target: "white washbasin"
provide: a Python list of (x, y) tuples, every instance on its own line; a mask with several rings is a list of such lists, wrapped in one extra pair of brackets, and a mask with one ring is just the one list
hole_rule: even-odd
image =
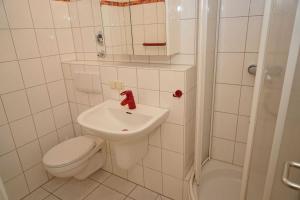
[(139, 104), (137, 104), (137, 108), (133, 110), (128, 109), (127, 106), (121, 106), (119, 102), (114, 100), (108, 100), (100, 104), (87, 110), (79, 115), (78, 119), (78, 123), (83, 126), (87, 128), (91, 129), (97, 132), (99, 136), (113, 141), (120, 140), (127, 140), (142, 137), (148, 134), (161, 124), (168, 116), (168, 110)]
[(135, 109), (131, 110), (126, 107), (128, 106), (121, 106), (119, 101), (112, 100), (108, 100), (80, 114), (77, 120), (80, 125), (93, 131), (94, 134), (110, 141), (111, 146), (114, 156), (113, 156), (120, 168), (129, 169), (136, 164), (139, 160), (143, 158), (147, 152), (148, 140), (148, 135), (150, 134), (166, 120), (168, 116), (168, 110), (160, 108), (137, 104)]

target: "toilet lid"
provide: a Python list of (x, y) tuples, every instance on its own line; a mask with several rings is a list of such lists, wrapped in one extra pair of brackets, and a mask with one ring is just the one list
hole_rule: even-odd
[(77, 161), (87, 154), (93, 149), (95, 145), (95, 141), (92, 139), (87, 137), (81, 136), (80, 137), (76, 137), (65, 141), (55, 146), (46, 153), (43, 159), (44, 164), (50, 167), (56, 167), (68, 165)]

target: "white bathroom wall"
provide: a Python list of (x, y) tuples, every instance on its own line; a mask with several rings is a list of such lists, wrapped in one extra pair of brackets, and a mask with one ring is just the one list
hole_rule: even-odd
[[(72, 0), (69, 2), (71, 15), (75, 45), (75, 50), (78, 60), (96, 60), (113, 61), (117, 62), (121, 61), (130, 62), (156, 63), (171, 64), (184, 64), (193, 65), (195, 56), (196, 38), (196, 0), (181, 0), (181, 4), (177, 9), (181, 11), (180, 18), (180, 32), (179, 36), (180, 44), (180, 48), (179, 53), (173, 56), (139, 56), (117, 55), (111, 55), (110, 50), (107, 53), (106, 58), (98, 58), (96, 52), (104, 48), (98, 46), (95, 41), (95, 33), (102, 29), (100, 5), (98, 0), (79, 0), (81, 1)], [(105, 36), (107, 40), (112, 41), (111, 34)], [(90, 16), (84, 15), (80, 16), (80, 13), (90, 13)], [(84, 48), (83, 44), (89, 45)], [(91, 15), (94, 15), (93, 20)]]
[(214, 115), (213, 122), (212, 157), (216, 159), (242, 166), (244, 161), (244, 157), (249, 123), (249, 118), (251, 106), (254, 81), (255, 77), (247, 72), (248, 65), (257, 64), (257, 60), (261, 27), (263, 18), (264, 4), (264, 0), (221, 0), (219, 34), (217, 58), (217, 66), (215, 90)]
[[(122, 81), (125, 85), (125, 88), (133, 91), (136, 102), (147, 105), (165, 108), (168, 108), (170, 112), (167, 121), (149, 136), (148, 154), (135, 166), (129, 170), (121, 170), (115, 163), (113, 155), (108, 145), (108, 155), (106, 165), (104, 169), (152, 190), (177, 200), (184, 199), (186, 184), (185, 177), (193, 162), (194, 152), (195, 90), (195, 68), (190, 66), (184, 66), (156, 65), (152, 66), (139, 64), (131, 66), (113, 65), (108, 65), (95, 62), (82, 62), (74, 61), (63, 63), (63, 69), (66, 81), (68, 95), (71, 108), (72, 118), (77, 135), (89, 133), (91, 132), (82, 128), (77, 124), (77, 117), (80, 113), (94, 105), (108, 99), (112, 99), (120, 101), (123, 97), (119, 95), (119, 91), (110, 88), (110, 82), (116, 80)], [(81, 71), (92, 73), (99, 76), (99, 81), (100, 91), (95, 93), (80, 92), (76, 86), (74, 77), (74, 73)], [(173, 97), (173, 93), (178, 89), (183, 90), (183, 96), (180, 98)]]
[(74, 59), (74, 47), (69, 15), (68, 5), (64, 2), (44, 0), (0, 0), (0, 175), (4, 183), (9, 196), (9, 200), (19, 199), (45, 182), (50, 178), (43, 168), (41, 161), (43, 154), (54, 145), (63, 140), (74, 135), (69, 107), (61, 65), (61, 59)]

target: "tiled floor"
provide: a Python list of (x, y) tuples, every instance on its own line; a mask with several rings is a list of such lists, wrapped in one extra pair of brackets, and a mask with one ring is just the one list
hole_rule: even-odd
[(82, 181), (71, 178), (68, 179), (54, 178), (24, 198), (23, 200), (89, 200), (171, 200), (154, 192), (127, 180), (121, 178), (103, 170), (99, 170), (87, 179)]

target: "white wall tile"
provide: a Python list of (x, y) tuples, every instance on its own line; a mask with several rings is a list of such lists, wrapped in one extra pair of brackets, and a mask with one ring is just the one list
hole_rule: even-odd
[(93, 20), (93, 12), (92, 7), (91, 0), (84, 0), (82, 1), (78, 1), (77, 3), (79, 18), (80, 22), (80, 26), (84, 26), (84, 27), (88, 26), (92, 26), (94, 25)]
[(250, 121), (249, 117), (241, 116), (240, 115), (238, 119), (237, 134), (236, 139), (239, 143), (240, 142), (246, 143), (247, 141), (249, 125)]
[(179, 124), (183, 125), (184, 121), (184, 115), (181, 113), (184, 113), (184, 95), (180, 98), (173, 97), (173, 95), (172, 93), (164, 92), (160, 92), (160, 105), (162, 108), (166, 108), (169, 109), (169, 115), (167, 121), (168, 122), (172, 123)]
[(66, 28), (71, 26), (70, 19), (70, 17), (68, 9), (68, 4), (64, 3), (66, 2), (58, 1), (50, 1), (50, 6), (51, 4), (53, 18), (55, 27), (58, 28)]
[(42, 136), (55, 130), (55, 127), (54, 118), (51, 110), (50, 109), (38, 113), (33, 116), (34, 117), (34, 121), (35, 123), (36, 129), (38, 136)]
[[(180, 48), (179, 52), (183, 54), (194, 54), (195, 52), (195, 46), (196, 44), (195, 39), (196, 27), (195, 29), (196, 22), (195, 24), (195, 19), (189, 19), (187, 20), (180, 20)], [(188, 30), (190, 31), (185, 31)]]
[(4, 4), (3, 1), (0, 1), (0, 28), (6, 28), (10, 27), (8, 25), (8, 23), (5, 10), (4, 8)]
[(218, 51), (221, 52), (240, 52), (244, 51), (246, 40), (247, 25), (248, 19), (247, 17), (241, 17), (237, 18), (224, 18), (220, 20), (219, 36)]
[(144, 185), (144, 180), (143, 167), (139, 165), (135, 165), (134, 167), (128, 170), (128, 179), (135, 183), (140, 185)]
[(0, 126), (0, 157), (1, 155), (13, 150), (15, 147), (14, 142), (10, 129), (8, 125), (3, 125), (5, 126)]
[(251, 65), (257, 65), (257, 63), (258, 53), (245, 53), (244, 67), (243, 72), (243, 77), (242, 84), (245, 85), (254, 86), (255, 76), (248, 73), (248, 67)]
[(8, 120), (11, 121), (24, 117), (30, 114), (30, 110), (26, 95), (25, 91), (24, 90), (16, 92), (7, 94), (2, 96), (2, 100)]
[(183, 155), (178, 153), (172, 152), (173, 151), (162, 150), (162, 170), (164, 174), (166, 174), (179, 178), (183, 178)]
[(246, 47), (246, 52), (258, 52), (260, 42), (261, 30), (263, 18), (263, 16), (254, 16), (256, 17), (251, 17), (249, 18), (248, 29)]
[(0, 125), (6, 124), (7, 123), (7, 119), (6, 115), (2, 102), (1, 98), (0, 97)]
[(59, 128), (63, 126), (69, 124), (67, 123), (71, 123), (71, 117), (69, 109), (68, 104), (63, 104), (58, 106), (54, 108), (53, 107), (53, 111), (56, 127)]
[(9, 23), (11, 28), (31, 28), (34, 26), (33, 25), (30, 12), (29, 5), (27, 0), (3, 0), (6, 11)]
[(162, 174), (160, 172), (156, 171), (153, 170), (148, 168), (144, 168), (144, 175), (145, 183), (145, 187), (150, 189), (156, 192), (161, 193), (162, 193)]
[(143, 166), (145, 166), (155, 170), (161, 170), (161, 164), (162, 166), (161, 160), (162, 162), (161, 155), (161, 149), (153, 146), (149, 146), (148, 149), (148, 151), (146, 155), (143, 160)]
[(74, 135), (75, 137), (73, 128), (72, 124), (68, 124), (68, 125), (63, 127), (59, 129), (58, 128), (57, 134), (58, 132), (58, 138), (60, 142), (63, 141), (67, 140), (74, 137)]
[(178, 200), (182, 199), (182, 187), (183, 189), (182, 181), (178, 179), (171, 177), (172, 176), (163, 175), (163, 194), (174, 199), (174, 200)]
[(13, 31), (12, 29), (12, 33), (14, 44), (16, 49), (17, 55), (19, 59), (23, 59), (39, 57), (40, 53), (39, 55), (38, 47), (34, 30), (32, 29), (14, 29)]
[(38, 165), (25, 172), (25, 176), (29, 187), (29, 189), (31, 192), (43, 184), (47, 181), (48, 181), (48, 178), (45, 170), (41, 163)]
[(140, 89), (138, 91), (138, 95), (139, 103), (142, 104), (147, 105), (154, 106), (158, 107), (159, 105), (159, 91), (148, 90)]
[(265, 0), (251, 0), (250, 11), (250, 15), (262, 15), (264, 14)]
[(54, 29), (36, 29), (36, 32), (37, 40), (41, 56), (46, 56), (58, 54), (58, 49), (56, 37)]
[(95, 27), (83, 27), (85, 28), (81, 28), (82, 41), (83, 47), (84, 52), (95, 52), (97, 51), (96, 46), (96, 41), (95, 43), (96, 38), (96, 34), (94, 28)]
[(161, 147), (161, 129), (160, 127), (158, 128), (149, 135), (149, 144), (153, 146), (160, 147)]
[(238, 113), (239, 106), (240, 90), (240, 86), (223, 84), (216, 84), (215, 101), (214, 109), (217, 111), (232, 113)]
[(217, 137), (226, 139), (235, 140), (236, 135), (237, 117), (236, 115), (224, 113), (216, 112), (214, 113), (213, 128), (213, 135)]
[(185, 80), (184, 76), (185, 76), (184, 72), (169, 71), (165, 71), (163, 70), (161, 71), (160, 72), (160, 91), (166, 91), (174, 93), (177, 89), (178, 90), (184, 91), (185, 89)]
[(11, 35), (9, 30), (0, 30), (0, 44), (1, 42), (0, 51), (0, 60), (1, 62), (6, 61), (14, 60), (16, 58), (15, 49), (14, 51), (14, 46)]
[(40, 144), (43, 154), (44, 154), (53, 147), (58, 144), (58, 137), (56, 132), (51, 132), (53, 133), (50, 133), (40, 138), (39, 139)]
[(138, 87), (143, 89), (158, 90), (159, 90), (159, 72), (158, 70), (148, 69), (138, 69), (137, 72), (138, 83)]
[(42, 86), (38, 86), (27, 89), (27, 93), (30, 106), (32, 113), (36, 113), (51, 107), (50, 102), (49, 95), (47, 89), (48, 88), (44, 85), (40, 85)]
[(57, 41), (58, 41), (59, 51), (61, 54), (70, 53), (74, 52), (74, 46), (72, 33), (71, 29), (56, 29)]
[(22, 174), (5, 183), (5, 185), (6, 191), (10, 200), (16, 200), (20, 199), (25, 196), (29, 192), (27, 186), (27, 184), (25, 178), (23, 174)]
[(53, 27), (53, 23), (51, 9), (50, 5), (48, 0), (29, 0), (32, 17), (35, 29), (36, 28), (51, 28)]
[(17, 147), (21, 146), (32, 141), (36, 139), (36, 133), (32, 117), (31, 116), (14, 122), (10, 124), (11, 129), (14, 140)]
[(40, 58), (38, 58), (36, 59), (20, 60), (19, 62), (20, 66), (24, 81), (25, 87), (30, 87), (34, 86), (39, 85), (45, 82), (45, 81), (42, 64)]
[(101, 67), (100, 70), (101, 75), (101, 79), (102, 83), (109, 84), (110, 84), (111, 81), (117, 80), (117, 69), (114, 67)]
[(42, 58), (43, 67), (45, 76), (47, 82), (57, 81), (58, 80), (62, 80), (63, 78), (63, 74), (62, 70), (59, 56), (49, 56), (51, 57), (46, 57)]
[(0, 63), (0, 94), (1, 94), (24, 88), (21, 72), (19, 67), (18, 63), (14, 61), (15, 62)]
[(23, 169), (25, 170), (29, 169), (33, 166), (37, 164), (42, 161), (42, 156), (39, 145), (38, 141), (37, 140), (33, 142), (25, 145), (18, 149), (18, 153), (20, 158)]
[(161, 131), (162, 144), (162, 148), (163, 148), (177, 152), (183, 153), (183, 145), (184, 139), (183, 141), (184, 133), (184, 127), (182, 126), (168, 123), (164, 123), (162, 126)]
[(217, 138), (213, 138), (212, 147), (212, 157), (218, 160), (229, 162), (232, 162), (233, 160), (234, 152), (234, 148), (235, 142), (233, 141), (226, 140)]
[(241, 90), (240, 105), (239, 109), (239, 113), (245, 115), (249, 116), (251, 111), (252, 100), (253, 92), (253, 87), (243, 86)]
[(65, 102), (67, 102), (67, 96), (64, 81), (63, 80), (54, 82), (48, 84), (49, 96), (50, 96), (51, 104), (54, 106), (61, 104)]
[(122, 81), (125, 85), (125, 86), (130, 87), (136, 87), (137, 85), (137, 77), (136, 68), (118, 68), (118, 80)]
[(8, 180), (21, 173), (22, 172), (18, 157), (16, 151), (14, 151), (0, 157), (0, 173), (1, 177), (4, 182)]
[(221, 12), (220, 16), (223, 17), (235, 17), (244, 16), (248, 16), (249, 10), (250, 0), (222, 0), (221, 3)]
[(217, 58), (217, 73), (216, 82), (219, 83), (238, 84), (240, 84), (242, 79), (243, 73), (243, 69), (244, 53), (218, 53)]
[(242, 143), (236, 143), (235, 146), (234, 160), (233, 162), (238, 165), (243, 166), (245, 156), (246, 148), (246, 144)]

